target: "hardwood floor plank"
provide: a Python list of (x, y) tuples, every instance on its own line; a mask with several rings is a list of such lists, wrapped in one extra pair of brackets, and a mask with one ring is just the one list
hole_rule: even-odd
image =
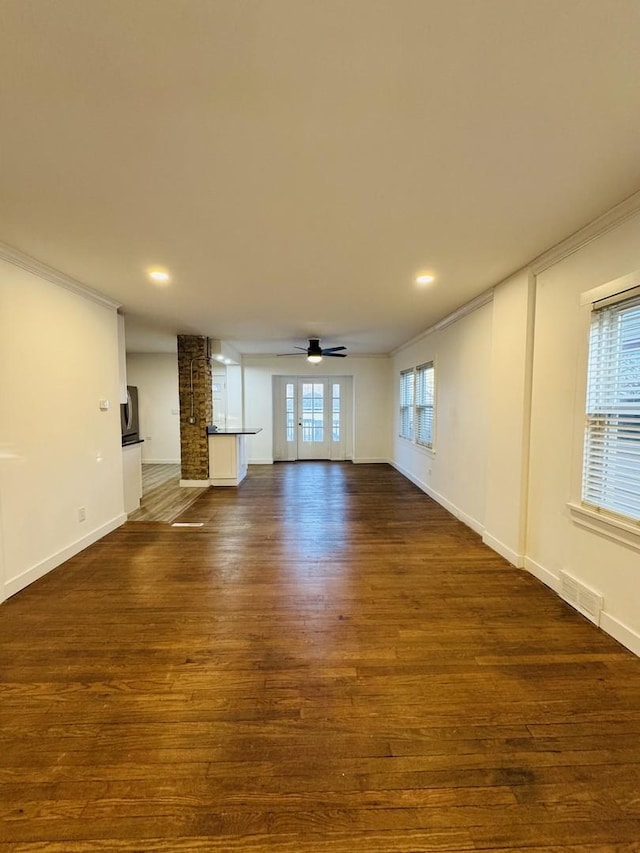
[[(202, 522), (202, 528), (172, 528), (164, 522), (129, 522), (4, 604), (0, 613), (0, 853), (104, 853), (108, 851), (261, 851), (397, 853), (476, 850), (540, 853), (640, 853), (640, 662), (531, 577), (511, 567), (462, 525), (390, 467), (335, 462), (254, 467), (239, 489), (210, 489), (180, 515), (181, 520)], [(164, 472), (155, 471), (156, 489)]]
[(143, 493), (140, 507), (128, 516), (130, 522), (162, 522), (171, 523), (186, 509), (194, 503), (207, 490), (199, 487), (181, 487), (179, 483), (181, 472), (179, 464), (150, 464), (144, 463), (142, 467), (142, 479)]
[(44, 847), (39, 842), (18, 844), (9, 853), (89, 853), (104, 853), (109, 850), (118, 853), (142, 850), (146, 853), (177, 853), (217, 851), (240, 851), (252, 853), (268, 850), (283, 853), (339, 853), (346, 850), (355, 850), (367, 853), (413, 853), (417, 851), (433, 851), (437, 853), (464, 853), (475, 849), (467, 834), (460, 831), (448, 832), (422, 830), (405, 832), (400, 838), (396, 833), (336, 833), (328, 838), (310, 837), (302, 838), (297, 834), (255, 833), (249, 836), (237, 838), (227, 836), (219, 838), (210, 835), (192, 836), (187, 839), (146, 837), (140, 842), (137, 837), (113, 839), (109, 837), (96, 840), (46, 843)]

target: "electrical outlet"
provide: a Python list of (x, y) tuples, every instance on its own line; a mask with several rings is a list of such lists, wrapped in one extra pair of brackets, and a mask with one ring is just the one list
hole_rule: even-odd
[(79, 507), (78, 510), (78, 521), (83, 523), (86, 519), (86, 508), (84, 507)]

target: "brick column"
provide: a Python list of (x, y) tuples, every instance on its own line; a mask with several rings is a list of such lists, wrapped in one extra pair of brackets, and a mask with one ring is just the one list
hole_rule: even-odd
[(177, 341), (180, 415), (181, 480), (209, 480), (209, 465), (208, 442), (206, 427), (212, 423), (212, 376), (211, 363), (208, 357), (208, 338), (201, 336), (178, 335)]

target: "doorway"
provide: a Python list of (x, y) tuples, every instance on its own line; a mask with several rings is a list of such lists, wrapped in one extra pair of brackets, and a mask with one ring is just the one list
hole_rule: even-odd
[(345, 460), (351, 456), (351, 408), (352, 386), (351, 377), (313, 376), (273, 376), (274, 420), (274, 461), (313, 460)]

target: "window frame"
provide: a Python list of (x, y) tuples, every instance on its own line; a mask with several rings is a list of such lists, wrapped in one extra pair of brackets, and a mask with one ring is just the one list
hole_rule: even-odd
[[(400, 370), (399, 378), (398, 437), (412, 445), (417, 449), (435, 457), (437, 394), (436, 378), (437, 370), (436, 358), (432, 358), (415, 366)], [(431, 402), (419, 403), (418, 398), (419, 389), (418, 385), (420, 372), (431, 371), (432, 380), (431, 385)], [(430, 440), (420, 440), (418, 432), (419, 426), (420, 410), (426, 408), (431, 409), (431, 433)], [(409, 375), (411, 379), (411, 385), (410, 402), (404, 403), (405, 391), (403, 383)], [(404, 426), (408, 421), (410, 429), (405, 430)]]
[(580, 526), (640, 551), (640, 521), (610, 509), (585, 500), (583, 491), (586, 474), (587, 457), (589, 368), (591, 345), (591, 332), (594, 313), (631, 300), (640, 292), (640, 272), (635, 272), (580, 294), (580, 303), (582, 307), (582, 339), (578, 385), (572, 481), (572, 497), (567, 504), (572, 520)]
[[(415, 408), (415, 369), (412, 367), (401, 371), (400, 372), (399, 405), (399, 437), (409, 441), (414, 441), (415, 419), (414, 406)], [(405, 388), (405, 380), (410, 379), (410, 388)], [(405, 431), (405, 423), (408, 425)]]
[[(435, 426), (435, 368), (434, 361), (432, 360), (419, 365), (415, 368), (414, 389), (414, 431), (416, 444), (431, 450), (433, 450)], [(428, 440), (421, 439), (421, 419), (420, 414), (430, 410), (430, 436)], [(423, 390), (426, 396), (425, 402), (419, 399)], [(428, 374), (430, 378), (430, 389), (426, 387)], [(424, 389), (420, 380), (421, 376), (424, 378)], [(430, 402), (427, 401), (430, 395)]]

